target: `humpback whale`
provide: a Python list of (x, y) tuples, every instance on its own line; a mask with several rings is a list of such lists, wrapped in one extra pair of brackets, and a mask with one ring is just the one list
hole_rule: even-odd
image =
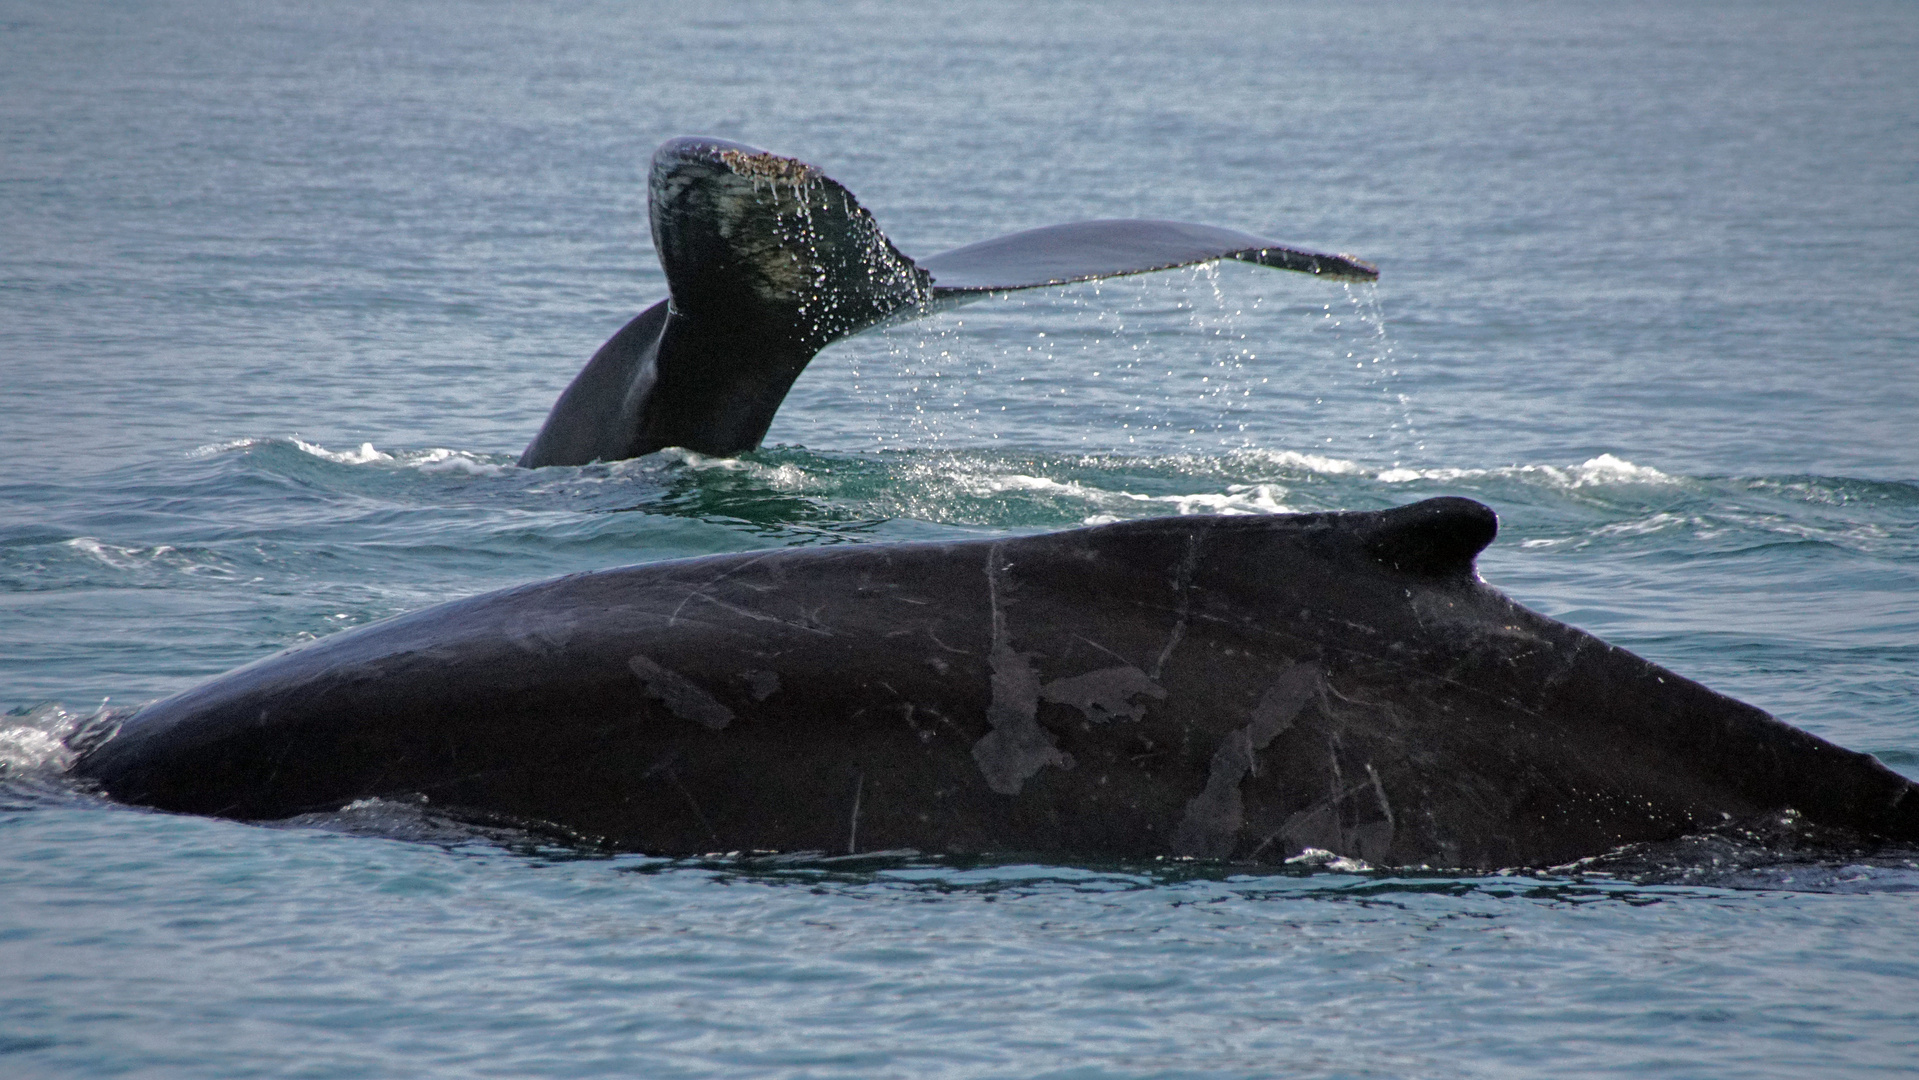
[(366, 798), (423, 797), (446, 810), (547, 823), (622, 849), (670, 855), (733, 851), (1000, 853), (1051, 859), (1180, 856), (1275, 862), (1316, 848), (1380, 865), (1486, 868), (1558, 865), (1626, 845), (1785, 816), (1872, 840), (1919, 843), (1919, 790), (1870, 756), (1844, 749), (1516, 603), (1480, 579), (1474, 561), (1497, 532), (1493, 511), (1469, 499), (1439, 498), (1380, 512), (1162, 518), (1002, 539), (822, 547), (706, 557), (583, 573), (428, 608), (291, 648), (139, 710), (116, 729), (77, 740), (74, 772), (125, 803), (254, 821), (329, 810)]
[(744, 145), (710, 138), (677, 138), (662, 145), (651, 160), (648, 214), (654, 241), (671, 295), (637, 316), (602, 346), (562, 394), (518, 463), (527, 468), (625, 459), (673, 446), (713, 455), (733, 455), (757, 448), (793, 382), (816, 354), (831, 343), (870, 328), (1002, 293), (1230, 259), (1345, 281), (1374, 281), (1375, 268), (1350, 256), (1315, 253), (1230, 229), (1172, 221), (1098, 220), (1028, 230), (915, 260), (899, 252), (849, 191), (811, 165)]

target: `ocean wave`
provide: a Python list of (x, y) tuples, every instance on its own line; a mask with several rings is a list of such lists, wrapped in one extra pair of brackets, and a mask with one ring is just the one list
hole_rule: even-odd
[(397, 457), (400, 464), (428, 474), (455, 474), (493, 477), (507, 474), (514, 466), (490, 460), (485, 457), (467, 452), (442, 448), (434, 448)]
[(188, 452), (187, 457), (194, 459), (206, 458), (236, 451), (248, 449), (255, 446), (270, 443), (271, 439), (253, 438), (249, 437), (199, 446)]
[[(450, 448), (333, 448), (297, 437), (238, 439), (201, 448), (196, 456), (235, 453), (230, 465), (296, 481), (304, 512), (316, 521), (365, 522), (381, 543), (393, 542), (388, 517), (451, 510), (471, 545), (522, 546), (528, 513), (560, 516), (566, 534), (629, 536), (637, 523), (600, 520), (599, 515), (634, 511), (748, 527), (762, 543), (769, 529), (809, 543), (826, 527), (836, 537), (884, 539), (873, 523), (894, 520), (940, 526), (1033, 528), (1101, 524), (1163, 514), (1265, 514), (1382, 508), (1428, 494), (1465, 494), (1492, 504), (1505, 519), (1508, 546), (1545, 551), (1639, 544), (1665, 535), (1725, 552), (1780, 543), (1829, 543), (1857, 551), (1898, 556), (1912, 548), (1912, 536), (1846, 508), (1913, 506), (1911, 485), (1811, 476), (1760, 477), (1687, 475), (1602, 452), (1571, 464), (1533, 462), (1499, 466), (1435, 463), (1385, 465), (1310, 451), (1249, 446), (1167, 453), (961, 447), (858, 451), (781, 446), (727, 458), (673, 448), (626, 461), (532, 470), (520, 469), (503, 455)], [(158, 570), (223, 576), (255, 561), (246, 554), (203, 543), (231, 557), (124, 543), (114, 532), (88, 533), (66, 541), (73, 557), (120, 575)], [(195, 478), (218, 503), (231, 471)], [(0, 563), (26, 567), (33, 544)], [(300, 463), (326, 463), (318, 473)], [(494, 521), (476, 507), (498, 510)]]
[[(1355, 460), (1302, 451), (1247, 446), (1230, 448), (1212, 454), (1185, 452), (1159, 455), (1034, 453), (1029, 460), (1064, 467), (1227, 476), (1250, 481), (1267, 481), (1288, 476), (1368, 479), (1385, 484), (1513, 479), (1567, 489), (1615, 485), (1673, 485), (1686, 479), (1605, 452), (1574, 465), (1522, 464), (1498, 467), (1371, 465)], [(776, 447), (736, 457), (715, 457), (680, 448), (668, 448), (640, 458), (556, 470), (570, 481), (613, 481), (677, 471), (742, 475), (783, 491), (826, 490), (833, 485), (818, 483), (817, 472), (849, 457), (882, 465), (894, 461), (982, 464), (1008, 458), (1003, 449), (924, 448), (866, 453), (858, 451), (811, 452), (799, 447)], [(501, 476), (516, 473), (518, 467), (494, 455), (448, 448), (382, 450), (369, 441), (349, 450), (336, 450), (297, 437), (247, 438), (199, 447), (190, 456), (201, 457), (275, 444), (290, 446), (307, 455), (337, 464), (411, 468), (427, 474), (455, 473), (478, 476)]]
[(357, 450), (340, 452), (329, 450), (316, 444), (309, 443), (296, 437), (290, 440), (295, 447), (310, 455), (341, 464), (366, 464), (374, 462), (389, 462), (394, 460), (393, 456), (377, 450), (371, 442), (364, 442)]
[(189, 459), (204, 459), (231, 453), (280, 446), (288, 447), (310, 457), (342, 465), (376, 465), (417, 470), (427, 474), (461, 474), (477, 476), (497, 476), (507, 474), (516, 467), (494, 455), (442, 447), (383, 451), (368, 441), (351, 450), (337, 450), (294, 436), (284, 437), (249, 437), (202, 445), (188, 452)]
[(1328, 476), (1343, 476), (1364, 475), (1370, 471), (1367, 466), (1354, 461), (1322, 455), (1286, 450), (1270, 450), (1248, 447), (1230, 450), (1224, 456), (1227, 461), (1262, 464), (1286, 470), (1305, 472)]

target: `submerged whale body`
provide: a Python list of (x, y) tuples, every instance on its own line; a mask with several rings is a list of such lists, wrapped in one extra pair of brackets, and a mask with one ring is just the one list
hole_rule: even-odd
[(1234, 230), (1171, 221), (1092, 221), (1035, 229), (915, 260), (899, 253), (849, 191), (808, 164), (727, 141), (683, 137), (661, 145), (652, 162), (648, 201), (652, 234), (671, 296), (636, 317), (597, 352), (561, 396), (519, 462), (525, 468), (619, 460), (674, 446), (728, 456), (757, 448), (794, 380), (821, 348), (864, 329), (1001, 293), (1230, 259), (1350, 281), (1377, 279), (1376, 269), (1349, 256), (1308, 252)]
[(1164, 518), (1007, 539), (811, 548), (709, 557), (580, 574), (433, 607), (289, 649), (145, 708), (80, 756), (73, 770), (126, 803), (243, 819), (277, 819), (373, 797), (426, 796), (435, 807), (549, 823), (624, 849), (672, 855), (734, 850), (1014, 853), (1045, 858), (1192, 856), (1273, 862), (1315, 847), (1382, 865), (1544, 866), (1784, 812), (1868, 838), (1919, 842), (1919, 792), (1870, 756), (1843, 749), (1516, 603), (1479, 580), (1473, 561), (1497, 530), (1492, 510), (1449, 497), (1376, 513)]

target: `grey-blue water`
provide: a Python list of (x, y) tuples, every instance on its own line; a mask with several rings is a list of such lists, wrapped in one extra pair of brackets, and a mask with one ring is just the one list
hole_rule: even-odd
[[(791, 865), (591, 857), (509, 830), (465, 829), (384, 804), (272, 828), (134, 811), (93, 801), (62, 783), (57, 734), (97, 708), (134, 706), (291, 643), (449, 598), (583, 568), (760, 547), (1004, 533), (1155, 514), (1383, 507), (1442, 492), (1485, 500), (1504, 522), (1482, 572), (1524, 602), (1919, 776), (1919, 8), (1908, 3), (1120, 4), (129, 4), (0, 2), (0, 711), (0, 1076), (1232, 1077), (1863, 1076), (1919, 1069), (1919, 869), (1898, 860), (1818, 860), (1716, 847), (1541, 877), (1163, 865), (1055, 867), (907, 860)], [(1234, 264), (983, 304), (832, 347), (800, 381), (761, 452), (725, 462), (668, 453), (618, 465), (522, 472), (510, 464), (586, 355), (664, 289), (646, 231), (643, 168), (655, 143), (688, 132), (728, 136), (816, 162), (858, 194), (908, 254), (1080, 217), (1168, 217), (1220, 224), (1377, 260), (1382, 282), (1354, 289)]]

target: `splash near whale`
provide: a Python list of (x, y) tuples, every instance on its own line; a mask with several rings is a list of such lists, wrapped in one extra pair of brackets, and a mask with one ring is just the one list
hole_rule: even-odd
[(1351, 256), (1310, 252), (1230, 229), (1172, 221), (1100, 220), (1046, 227), (992, 239), (918, 260), (902, 255), (848, 190), (809, 164), (720, 139), (683, 138), (664, 143), (653, 156), (649, 185), (649, 223), (671, 295), (636, 317), (602, 346), (562, 394), (518, 463), (531, 467), (620, 460), (675, 446), (715, 456), (756, 449), (792, 384), (818, 352), (833, 342), (890, 321), (912, 318), (995, 294), (1230, 259), (1344, 281), (1374, 281), (1377, 269)]
[(73, 770), (122, 802), (246, 820), (336, 809), (361, 798), (423, 796), (442, 809), (548, 823), (621, 848), (673, 856), (733, 850), (978, 852), (1062, 859), (1189, 856), (1273, 863), (1315, 848), (1382, 865), (1482, 868), (1545, 866), (1781, 814), (1866, 839), (1919, 843), (1919, 790), (1870, 756), (1846, 750), (1516, 603), (1479, 579), (1474, 560), (1497, 532), (1493, 511), (1468, 499), (1440, 498), (1381, 512), (1152, 519), (1034, 536), (941, 543), (851, 545), (717, 556), (586, 573), (448, 603), (295, 647), (143, 708), (113, 732), (90, 736)]

